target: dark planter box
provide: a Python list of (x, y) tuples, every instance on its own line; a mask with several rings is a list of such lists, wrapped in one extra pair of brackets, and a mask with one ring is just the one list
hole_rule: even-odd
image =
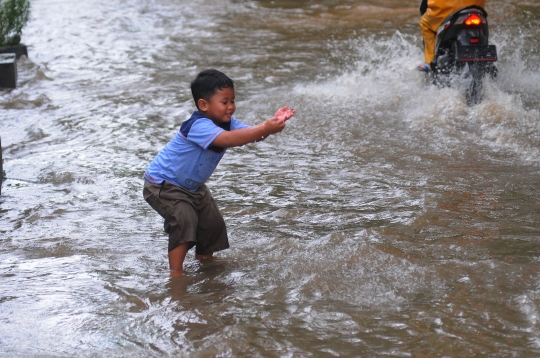
[(14, 53), (16, 54), (16, 58), (18, 59), (23, 55), (27, 56), (28, 58), (27, 46), (25, 45), (19, 44), (21, 45), (10, 46), (0, 47), (0, 54), (5, 53)]
[(17, 81), (17, 70), (16, 53), (5, 53), (0, 55), (0, 88), (15, 88)]

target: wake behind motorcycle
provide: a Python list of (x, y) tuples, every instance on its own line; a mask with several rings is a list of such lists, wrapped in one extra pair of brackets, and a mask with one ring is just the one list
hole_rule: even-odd
[(459, 82), (463, 87), (468, 105), (478, 104), (482, 101), (484, 92), (483, 85), (484, 76), (489, 75), (493, 80), (497, 74), (497, 69), (494, 64), (497, 59), (496, 45), (488, 45), (489, 31), (487, 19), (487, 13), (482, 7), (473, 5), (459, 10), (453, 13), (446, 18), (438, 29), (437, 33), (434, 59), (430, 65), (432, 70), (426, 76), (436, 85), (449, 86), (456, 74), (463, 80)]

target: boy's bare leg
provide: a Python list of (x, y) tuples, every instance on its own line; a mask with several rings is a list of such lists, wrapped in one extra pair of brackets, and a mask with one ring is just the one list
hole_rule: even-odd
[(189, 243), (185, 243), (180, 245), (168, 253), (169, 262), (170, 268), (170, 272), (172, 277), (176, 277), (183, 276), (183, 264), (186, 255), (189, 249)]

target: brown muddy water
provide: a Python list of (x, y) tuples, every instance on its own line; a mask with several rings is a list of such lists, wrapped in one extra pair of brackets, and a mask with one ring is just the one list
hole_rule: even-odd
[[(0, 92), (0, 128), (6, 176), (0, 198), (0, 356), (9, 357), (527, 357), (540, 356), (540, 54), (540, 1), (487, 1), (492, 43), (498, 46), (499, 78), (485, 82), (486, 98), (480, 105), (468, 107), (459, 89), (430, 87), (414, 68), (422, 59), (417, 0), (359, 1), (123, 0), (32, 0), (32, 16), (22, 35), (30, 56), (19, 60), (19, 88)], [(279, 106), (290, 105), (298, 111), (283, 133), (260, 143), (229, 150), (208, 184), (225, 216), (232, 248), (219, 253), (215, 261), (202, 264), (188, 253), (185, 278), (170, 279), (161, 218), (142, 200), (142, 175), (148, 163), (194, 109), (188, 84), (202, 68), (218, 68), (236, 81), (237, 117), (252, 125), (270, 117)]]

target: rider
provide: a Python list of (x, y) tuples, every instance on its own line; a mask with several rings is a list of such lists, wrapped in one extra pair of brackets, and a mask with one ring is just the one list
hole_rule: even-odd
[(458, 10), (468, 6), (475, 5), (485, 8), (485, 0), (422, 0), (420, 7), (421, 19), (419, 23), (422, 31), (424, 42), (424, 63), (419, 65), (417, 70), (427, 72), (431, 70), (430, 65), (434, 57), (437, 32), (438, 28), (447, 16)]

